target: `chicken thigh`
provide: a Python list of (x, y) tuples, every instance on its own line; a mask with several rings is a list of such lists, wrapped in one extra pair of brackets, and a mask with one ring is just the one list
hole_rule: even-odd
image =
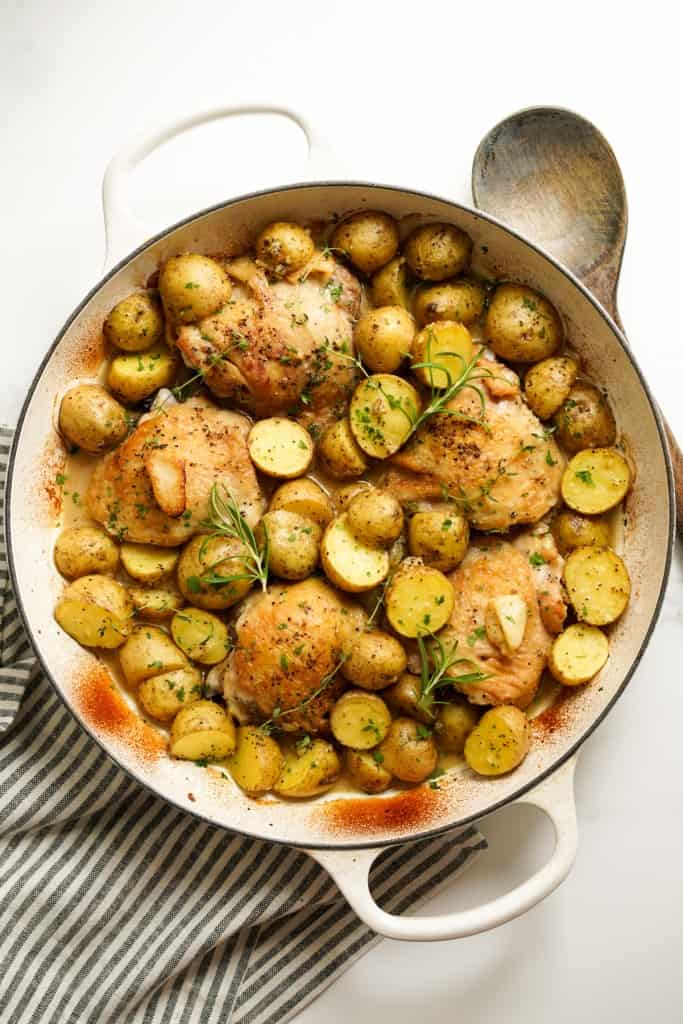
[[(495, 360), (480, 360), (480, 365), (491, 370), (495, 377), (478, 381), (479, 392), (465, 387), (448, 405), (449, 414), (436, 414), (426, 421), (406, 447), (392, 458), (393, 468), (386, 478), (386, 487), (402, 502), (449, 496), (473, 525), (483, 531), (505, 531), (517, 525), (536, 522), (560, 500), (560, 483), (565, 461), (554, 440), (521, 398), (517, 377)], [(472, 422), (482, 419), (482, 404), (484, 423)]]
[(222, 681), (224, 696), (232, 713), (241, 721), (260, 721), (276, 716), (279, 728), (288, 731), (320, 732), (325, 729), (330, 710), (345, 684), (341, 676), (336, 676), (316, 698), (302, 706), (338, 666), (343, 655), (350, 650), (354, 638), (364, 629), (365, 614), (320, 579), (310, 578), (300, 583), (288, 585), (270, 585), (266, 593), (254, 594), (246, 600), (235, 624), (236, 646), (223, 664)]
[(182, 403), (169, 404), (144, 418), (128, 438), (116, 449), (98, 461), (88, 487), (86, 502), (90, 515), (121, 539), (164, 546), (177, 546), (197, 532), (209, 513), (208, 502), (213, 483), (225, 484), (250, 525), (256, 525), (263, 511), (264, 502), (247, 447), (246, 439), (250, 425), (246, 417), (234, 412), (220, 409), (198, 398)]

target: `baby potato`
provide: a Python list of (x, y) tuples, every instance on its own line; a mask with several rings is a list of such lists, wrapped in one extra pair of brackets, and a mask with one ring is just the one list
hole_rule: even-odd
[(239, 787), (252, 796), (261, 795), (273, 789), (280, 776), (283, 762), (282, 752), (276, 740), (257, 726), (237, 726), (236, 748), (228, 764), (228, 768), (232, 777)]
[(388, 305), (369, 310), (362, 316), (354, 331), (354, 342), (359, 354), (367, 368), (374, 372), (392, 373), (398, 369), (405, 358), (410, 354), (416, 331), (415, 318), (401, 305)]
[(398, 715), (410, 718), (427, 725), (434, 723), (434, 716), (431, 700), (420, 703), (422, 688), (420, 677), (405, 671), (395, 684), (383, 692), (383, 698), (392, 710)]
[(128, 430), (128, 420), (125, 409), (100, 385), (90, 384), (80, 384), (68, 390), (61, 402), (59, 414), (59, 431), (71, 444), (92, 454), (99, 454), (117, 445), (126, 437)]
[(399, 234), (396, 222), (388, 214), (377, 211), (364, 211), (353, 214), (343, 221), (335, 228), (330, 242), (331, 248), (342, 251), (358, 270), (366, 274), (372, 274), (391, 260), (397, 253), (399, 242)]
[(128, 593), (133, 603), (136, 615), (142, 618), (154, 621), (163, 621), (171, 618), (176, 611), (182, 607), (183, 599), (180, 594), (174, 591), (159, 588), (153, 589), (142, 587), (128, 587)]
[(373, 486), (368, 480), (360, 479), (346, 485), (338, 489), (334, 496), (336, 508), (340, 511), (345, 512), (352, 499), (361, 492), (371, 490)]
[(485, 308), (486, 290), (480, 282), (471, 279), (457, 278), (439, 283), (423, 286), (416, 292), (413, 304), (413, 310), (416, 320), (421, 326), (438, 321), (455, 321), (468, 326), (479, 320)]
[(404, 521), (403, 512), (399, 503), (393, 496), (382, 490), (374, 489), (360, 491), (348, 504), (347, 513), (349, 527), (358, 539), (371, 546), (389, 548), (402, 533)]
[(188, 667), (188, 659), (164, 630), (157, 626), (145, 624), (136, 626), (120, 650), (120, 664), (125, 678), (129, 685), (135, 685), (153, 676)]
[(548, 667), (554, 678), (563, 685), (574, 686), (584, 684), (592, 679), (606, 663), (609, 653), (609, 643), (605, 634), (595, 626), (578, 623), (570, 626), (555, 638), (549, 657)]
[(424, 564), (419, 559), (407, 558), (401, 565), (388, 585), (385, 598), (385, 611), (391, 627), (402, 636), (412, 638), (429, 633), (435, 633), (449, 621), (453, 609), (454, 597), (452, 584), (440, 571)]
[(470, 262), (472, 242), (467, 234), (452, 224), (444, 223), (430, 223), (417, 228), (411, 233), (404, 244), (403, 251), (408, 265), (414, 274), (422, 280), (441, 281), (461, 273), (466, 269)]
[(529, 723), (523, 711), (516, 707), (507, 705), (501, 705), (486, 712), (469, 734), (465, 742), (464, 753), (468, 766), (478, 774), (486, 776), (496, 776), (504, 774), (516, 768), (525, 758), (530, 748), (531, 738)]
[(319, 484), (309, 478), (301, 478), (284, 483), (278, 487), (270, 500), (269, 511), (273, 512), (282, 510), (294, 513), (313, 521), (321, 528), (327, 526), (334, 516), (334, 507), (332, 501)]
[(326, 429), (317, 445), (317, 453), (323, 471), (336, 479), (348, 479), (359, 476), (366, 470), (368, 463), (364, 453), (358, 444), (352, 432), (348, 417), (336, 421)]
[(558, 411), (569, 395), (578, 371), (577, 362), (567, 357), (551, 357), (540, 361), (529, 368), (524, 379), (524, 393), (527, 403), (533, 412), (542, 420), (548, 420)]
[(330, 717), (330, 726), (335, 739), (344, 746), (359, 750), (366, 750), (375, 746), (383, 740), (389, 729), (391, 722), (391, 715), (384, 701), (378, 696), (365, 690), (348, 690), (337, 700), (332, 709)]
[(240, 541), (226, 537), (196, 535), (186, 544), (179, 559), (177, 570), (178, 587), (185, 598), (194, 605), (208, 610), (225, 609), (237, 603), (249, 591), (251, 584), (248, 579), (232, 579), (222, 584), (219, 577), (233, 577), (243, 575), (246, 550)]
[(407, 658), (404, 649), (398, 640), (389, 634), (379, 631), (363, 632), (355, 639), (348, 659), (342, 664), (341, 673), (348, 680), (358, 686), (371, 691), (381, 690), (395, 682), (407, 667)]
[(347, 774), (354, 785), (363, 792), (370, 794), (380, 793), (387, 789), (392, 779), (391, 773), (383, 766), (384, 756), (378, 751), (355, 750), (348, 747), (344, 753), (344, 764)]
[(570, 509), (564, 509), (554, 520), (552, 524), (552, 533), (560, 554), (565, 555), (574, 548), (592, 545), (605, 547), (609, 545), (610, 539), (610, 525), (604, 517), (587, 516)]
[(446, 752), (461, 754), (463, 753), (467, 737), (477, 724), (479, 717), (479, 713), (473, 705), (463, 701), (456, 703), (448, 703), (440, 706), (438, 711), (434, 728), (434, 733), (438, 748)]
[(123, 299), (110, 311), (103, 325), (103, 333), (107, 342), (124, 351), (133, 352), (144, 350), (162, 341), (164, 336), (164, 320), (159, 300), (149, 292), (136, 292)]
[(125, 588), (121, 584), (107, 576), (94, 574), (79, 577), (66, 588), (55, 609), (55, 619), (62, 628), (79, 643), (87, 647), (116, 648), (123, 644), (131, 629), (130, 619), (133, 613), (133, 606)]
[(178, 354), (170, 350), (164, 343), (160, 343), (142, 352), (118, 355), (112, 361), (109, 367), (107, 378), (107, 386), (116, 394), (126, 401), (134, 404), (142, 401), (160, 389), (171, 385), (175, 377), (179, 364)]
[(159, 289), (165, 310), (170, 319), (177, 323), (190, 323), (211, 316), (219, 311), (228, 301), (231, 295), (231, 283), (225, 270), (218, 262), (206, 256), (194, 253), (189, 253), (169, 258), (162, 267), (159, 276)]
[(296, 223), (279, 221), (268, 224), (259, 234), (255, 247), (257, 257), (267, 267), (270, 272), (278, 276), (283, 276), (304, 267), (314, 255), (315, 247), (309, 231)]
[(411, 299), (411, 290), (409, 284), (409, 274), (404, 257), (398, 256), (391, 260), (383, 267), (374, 274), (371, 283), (371, 298), (374, 306), (400, 306), (410, 311)]
[[(450, 387), (462, 374), (466, 366), (472, 360), (474, 349), (469, 331), (463, 324), (452, 321), (441, 321), (429, 324), (419, 332), (414, 344), (412, 369), (417, 377), (429, 387), (440, 388)], [(423, 363), (438, 365), (423, 366)]]
[(300, 746), (291, 749), (285, 754), (279, 778), (272, 788), (278, 796), (289, 798), (303, 798), (317, 795), (329, 789), (336, 781), (340, 773), (341, 767), (337, 752), (330, 743), (322, 739), (314, 739), (307, 747)]
[(408, 547), (411, 555), (422, 559), (424, 563), (445, 573), (453, 570), (462, 560), (467, 550), (469, 542), (469, 526), (466, 519), (456, 511), (446, 511), (431, 510), (415, 513), (410, 520), (408, 530)]
[(56, 543), (54, 554), (55, 563), (60, 573), (66, 577), (72, 579), (90, 574), (103, 573), (113, 573), (119, 565), (119, 549), (106, 532), (98, 527), (69, 527), (62, 530)]
[(486, 318), (486, 332), (491, 349), (502, 359), (520, 362), (536, 362), (551, 356), (561, 344), (563, 336), (562, 325), (557, 312), (550, 302), (531, 288), (513, 283), (499, 285), (492, 296)]
[(248, 438), (248, 447), (251, 460), (260, 471), (272, 477), (287, 479), (302, 476), (308, 469), (312, 461), (314, 448), (313, 440), (306, 429), (294, 421), (279, 416), (257, 421), (251, 429)]
[(597, 388), (590, 384), (580, 383), (573, 386), (556, 413), (554, 420), (557, 429), (556, 438), (564, 449), (572, 453), (588, 448), (608, 447), (614, 444), (616, 437), (616, 426), (614, 417), (604, 396)]
[(268, 538), (269, 566), (271, 572), (282, 579), (291, 580), (303, 580), (312, 574), (318, 565), (320, 544), (322, 530), (315, 522), (299, 514), (282, 509), (269, 512), (264, 515), (256, 531), (256, 537), (262, 548), (265, 543), (265, 534)]
[(428, 729), (423, 725), (409, 718), (399, 717), (391, 723), (387, 736), (379, 746), (378, 750), (383, 757), (383, 766), (394, 776), (404, 782), (418, 783), (429, 777), (436, 768), (438, 756), (436, 745)]
[(373, 458), (384, 459), (395, 453), (407, 440), (420, 410), (420, 399), (416, 390), (406, 379), (390, 374), (375, 374), (363, 380), (354, 390), (349, 409), (349, 419), (353, 435), (361, 449)]
[(349, 527), (348, 514), (344, 513), (329, 524), (323, 536), (320, 551), (322, 567), (329, 580), (338, 588), (351, 593), (357, 593), (372, 589), (385, 579), (389, 571), (389, 557), (386, 551), (366, 545), (356, 537)]
[(579, 620), (595, 626), (607, 625), (620, 617), (629, 602), (631, 587), (628, 571), (621, 558), (609, 548), (590, 546), (573, 549), (564, 566), (564, 580), (569, 598)]
[(199, 669), (189, 666), (150, 677), (141, 682), (137, 692), (138, 699), (144, 711), (151, 717), (163, 722), (170, 721), (180, 710), (201, 698), (202, 692), (202, 679)]
[(121, 547), (121, 562), (128, 575), (139, 582), (150, 585), (156, 583), (174, 571), (179, 558), (179, 552), (174, 549), (162, 548), (149, 544), (124, 542)]
[(619, 452), (610, 448), (596, 448), (581, 451), (572, 458), (565, 469), (561, 483), (561, 493), (566, 504), (572, 509), (588, 515), (595, 515), (603, 513), (619, 504), (628, 491), (631, 483), (631, 472), (628, 464)]
[(211, 701), (200, 699), (179, 711), (174, 720), (171, 729), (169, 749), (172, 756), (180, 759), (196, 761), (204, 760), (219, 761), (231, 756), (236, 749), (236, 730), (233, 721), (223, 709)]
[(190, 659), (204, 665), (213, 665), (224, 659), (229, 651), (230, 645), (227, 628), (224, 622), (213, 614), (202, 609), (187, 607), (175, 613), (171, 622), (171, 633), (176, 644)]

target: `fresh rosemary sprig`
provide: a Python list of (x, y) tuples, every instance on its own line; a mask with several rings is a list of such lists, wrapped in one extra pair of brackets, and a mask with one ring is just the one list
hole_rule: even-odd
[[(433, 333), (428, 331), (427, 346), (427, 360), (411, 364), (412, 370), (425, 369), (445, 374), (447, 384), (445, 388), (435, 387), (434, 382), (434, 372), (430, 373), (431, 387), (430, 400), (412, 424), (411, 435), (417, 431), (421, 425), (433, 416), (438, 414), (451, 415), (483, 427), (489, 431), (485, 416), (486, 402), (482, 389), (474, 382), (481, 380), (495, 378), (493, 372), (477, 365), (483, 351), (483, 345), (477, 349), (470, 360), (466, 361), (463, 355), (457, 352), (443, 352), (439, 355), (458, 358), (462, 366), (460, 373), (453, 380), (453, 375), (446, 365), (432, 359), (431, 352)], [(447, 408), (448, 404), (462, 391), (467, 389), (473, 390), (478, 396), (481, 413), (479, 417), (468, 416), (460, 411)]]
[[(454, 684), (465, 685), (480, 682), (490, 677), (490, 674), (478, 670), (474, 661), (465, 657), (458, 657), (457, 652), (458, 644), (457, 639), (448, 651), (440, 637), (430, 634), (431, 643), (428, 650), (424, 635), (417, 637), (421, 666), (421, 690), (417, 707), (431, 715), (435, 691), (441, 686)], [(473, 671), (455, 675), (449, 671), (458, 665), (475, 666)]]
[(350, 656), (350, 651), (342, 655), (330, 672), (325, 675), (318, 686), (308, 697), (291, 708), (283, 709), (277, 707), (273, 709), (272, 717), (260, 725), (260, 729), (268, 735), (278, 728), (279, 722), (284, 717), (302, 711), (314, 701), (332, 684), (341, 668)]
[[(248, 580), (253, 583), (258, 582), (265, 593), (267, 585), (270, 547), (266, 525), (262, 523), (264, 539), (263, 544), (259, 545), (252, 529), (240, 510), (232, 494), (225, 485), (221, 485), (223, 493), (220, 493), (218, 484), (214, 484), (211, 489), (209, 504), (209, 518), (200, 525), (209, 531), (206, 541), (212, 537), (225, 537), (240, 541), (245, 549), (245, 553), (222, 558), (207, 570), (200, 578), (201, 583), (219, 586), (242, 580)], [(223, 574), (214, 571), (217, 566), (234, 559), (239, 559), (243, 567), (243, 573)]]

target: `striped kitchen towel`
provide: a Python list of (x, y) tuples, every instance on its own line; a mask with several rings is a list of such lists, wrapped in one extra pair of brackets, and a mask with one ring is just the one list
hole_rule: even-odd
[[(40, 671), (20, 623), (8, 580), (4, 545), (0, 551), (0, 1020), (5, 1024), (280, 1024), (289, 1020), (380, 938), (361, 923), (324, 870), (297, 850), (244, 838), (208, 825), (162, 802), (121, 771), (79, 727)], [(373, 869), (373, 889), (381, 905), (395, 914), (411, 910), (445, 886), (487, 843), (470, 827), (459, 833), (386, 851)], [(11, 432), (0, 430), (0, 470), (3, 484)]]

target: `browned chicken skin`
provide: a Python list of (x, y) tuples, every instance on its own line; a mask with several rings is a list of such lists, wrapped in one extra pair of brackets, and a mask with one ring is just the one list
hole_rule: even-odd
[[(213, 483), (225, 483), (248, 522), (255, 526), (263, 512), (264, 503), (246, 443), (250, 422), (240, 414), (218, 408), (198, 398), (182, 403), (171, 403), (144, 419), (121, 445), (96, 463), (85, 499), (90, 515), (121, 539), (164, 546), (178, 546), (199, 530), (208, 513), (208, 501)], [(170, 475), (173, 495), (166, 495), (163, 483)]]

